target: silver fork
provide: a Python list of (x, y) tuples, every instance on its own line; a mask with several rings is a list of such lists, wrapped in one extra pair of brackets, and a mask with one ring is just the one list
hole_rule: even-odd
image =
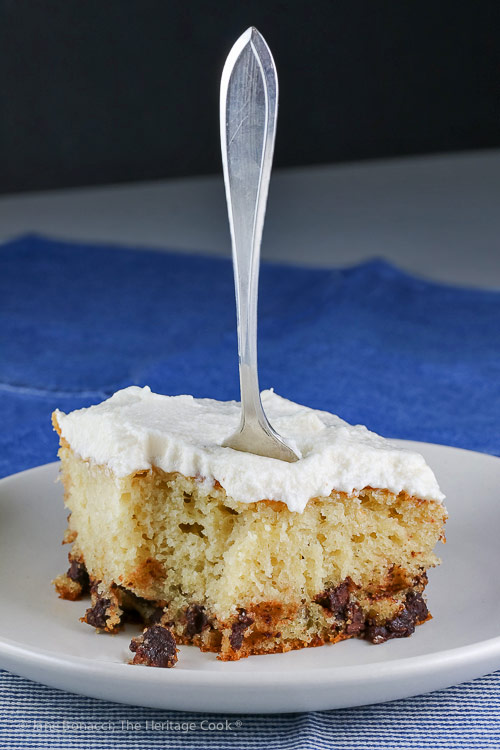
[(268, 46), (259, 32), (252, 26), (237, 40), (230, 52), (222, 72), (220, 99), (220, 121), (222, 158), (232, 244), (232, 251), (236, 296), (241, 406), (241, 421), (238, 431), (226, 440), (224, 445), (237, 450), (291, 462), (300, 458), (272, 428), (263, 410), (260, 395), (257, 365), (257, 308), (260, 249), (272, 162), (277, 118), (278, 86), (275, 64)]

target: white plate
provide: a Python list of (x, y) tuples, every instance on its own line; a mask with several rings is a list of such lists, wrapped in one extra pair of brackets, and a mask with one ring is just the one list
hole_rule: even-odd
[(67, 548), (60, 545), (65, 523), (61, 485), (56, 483), (57, 464), (46, 465), (0, 480), (0, 665), (15, 673), (55, 687), (103, 699), (165, 709), (219, 712), (281, 712), (328, 709), (380, 702), (434, 690), (474, 678), (500, 667), (500, 544), (500, 458), (436, 445), (398, 441), (403, 446), (421, 451), (433, 468), (448, 499), (447, 546), (441, 546), (442, 566), (431, 572), (427, 595), (434, 619), (418, 629), (411, 638), (391, 641), (379, 646), (356, 640), (283, 654), (256, 656), (230, 663), (218, 662), (214, 654), (202, 653), (192, 647), (181, 647), (178, 665), (170, 670), (127, 665), (128, 643), (137, 630), (132, 625), (116, 636), (98, 635), (79, 619), (87, 604), (57, 599), (49, 580), (66, 569)]

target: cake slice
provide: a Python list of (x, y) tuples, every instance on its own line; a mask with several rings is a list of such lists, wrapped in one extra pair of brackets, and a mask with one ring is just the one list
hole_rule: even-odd
[(378, 643), (413, 633), (415, 626), (430, 617), (423, 596), (428, 570), (440, 562), (432, 550), (443, 534), (446, 512), (436, 478), (420, 454), (404, 450), (361, 426), (351, 426), (333, 414), (300, 406), (264, 390), (262, 402), (272, 424), (302, 456), (298, 462), (288, 463), (220, 447), (239, 423), (239, 403), (153, 394), (149, 388), (129, 387), (100, 404), (68, 414), (53, 412), (53, 424), (60, 436), (61, 475), (70, 516), (65, 541), (72, 542), (69, 571), (54, 581), (60, 596), (74, 599), (90, 588), (92, 600), (83, 620), (101, 630), (114, 632), (132, 611), (148, 626), (167, 626), (178, 644), (193, 644), (226, 660), (319, 645), (356, 636)]

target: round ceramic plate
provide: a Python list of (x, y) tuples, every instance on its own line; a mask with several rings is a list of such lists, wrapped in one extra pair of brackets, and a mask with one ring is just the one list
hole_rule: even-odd
[(443, 566), (431, 572), (427, 595), (433, 618), (407, 639), (394, 640), (378, 646), (357, 640), (281, 654), (250, 657), (237, 662), (218, 662), (214, 654), (202, 653), (193, 647), (181, 646), (177, 668), (168, 670), (128, 665), (130, 638), (139, 631), (132, 624), (115, 637), (98, 633), (79, 621), (87, 602), (69, 602), (58, 599), (49, 581), (67, 568), (67, 548), (60, 545), (66, 521), (60, 484), (56, 483), (58, 466), (53, 463), (0, 480), (0, 605), (0, 666), (18, 674), (55, 687), (103, 699), (158, 708), (197, 711), (251, 713), (331, 709), (401, 698), (449, 686), (484, 674), (500, 667), (500, 597), (499, 592), (500, 546), (497, 539), (500, 527), (500, 458), (436, 445), (398, 441), (401, 446), (419, 450), (433, 468), (448, 499), (447, 546), (438, 545)]

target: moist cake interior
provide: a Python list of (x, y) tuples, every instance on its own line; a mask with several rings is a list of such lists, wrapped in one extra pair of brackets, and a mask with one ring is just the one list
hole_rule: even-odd
[(429, 615), (422, 593), (427, 582), (426, 571), (440, 562), (432, 550), (443, 534), (446, 511), (441, 502), (370, 487), (351, 493), (333, 492), (327, 497), (311, 498), (302, 513), (290, 511), (284, 503), (265, 500), (245, 504), (232, 499), (216, 481), (213, 486), (177, 472), (166, 472), (156, 467), (118, 478), (108, 467), (79, 457), (62, 437), (60, 453), (66, 504), (70, 512), (66, 541), (72, 543), (70, 570), (54, 582), (61, 597), (79, 598), (90, 584), (92, 600), (83, 619), (103, 631), (114, 632), (133, 611), (146, 624), (168, 625), (178, 643), (193, 644), (204, 650), (216, 651), (223, 660), (323, 644), (357, 636), (379, 643), (392, 638), (410, 635)]

